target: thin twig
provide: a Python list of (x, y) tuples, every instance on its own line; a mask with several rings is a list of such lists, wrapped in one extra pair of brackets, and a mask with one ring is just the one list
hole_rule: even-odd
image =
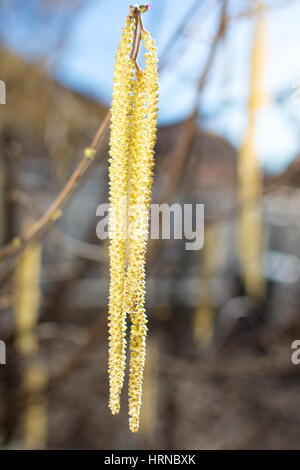
[(290, 165), (284, 172), (271, 178), (266, 182), (261, 194), (255, 195), (249, 198), (231, 206), (223, 210), (213, 213), (205, 219), (207, 224), (217, 224), (224, 220), (228, 220), (237, 216), (242, 208), (246, 206), (249, 210), (258, 203), (265, 196), (276, 193), (277, 190), (279, 190), (286, 185), (291, 184), (291, 178), (299, 171), (300, 165), (300, 159), (298, 159)]

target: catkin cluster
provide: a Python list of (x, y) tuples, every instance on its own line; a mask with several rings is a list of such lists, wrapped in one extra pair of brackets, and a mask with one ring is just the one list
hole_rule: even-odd
[(130, 15), (123, 30), (115, 63), (112, 108), (110, 147), (110, 218), (109, 222), (110, 244), (109, 343), (109, 370), (110, 392), (109, 406), (113, 414), (118, 413), (120, 408), (120, 396), (123, 384), (126, 359), (126, 320), (128, 316), (131, 321), (130, 346), (129, 401), (130, 430), (134, 432), (138, 431), (142, 392), (143, 371), (145, 362), (145, 344), (147, 328), (147, 320), (144, 306), (145, 298), (145, 258), (148, 235), (149, 211), (151, 201), (152, 179), (154, 160), (154, 147), (156, 136), (158, 89), (157, 57), (155, 44), (149, 33), (143, 29), (140, 34), (145, 46), (145, 70), (140, 70), (135, 64), (132, 53), (134, 43), (136, 22)]

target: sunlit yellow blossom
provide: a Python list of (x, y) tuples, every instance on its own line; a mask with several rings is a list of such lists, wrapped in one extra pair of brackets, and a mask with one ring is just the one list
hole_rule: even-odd
[(134, 71), (134, 64), (130, 57), (133, 41), (134, 19), (128, 16), (121, 38), (116, 58), (114, 73), (114, 80), (111, 115), (110, 158), (110, 167), (109, 171), (110, 181), (110, 203), (111, 207), (110, 228), (110, 272), (109, 317), (109, 365), (110, 395), (109, 406), (113, 414), (118, 413), (120, 405), (119, 398), (123, 383), (125, 363), (125, 349), (126, 345), (125, 334), (125, 317), (122, 311), (126, 263), (126, 234), (124, 234), (124, 227), (123, 218), (124, 214), (123, 205), (127, 197), (128, 175), (128, 154), (130, 138), (130, 119), (131, 97), (130, 97)]
[(134, 432), (138, 430), (142, 393), (142, 386), (145, 357), (146, 326), (147, 320), (144, 306), (145, 300), (145, 258), (148, 235), (149, 215), (152, 187), (152, 176), (154, 161), (154, 147), (156, 136), (158, 89), (157, 57), (155, 44), (149, 33), (142, 29), (141, 34), (146, 49), (145, 60), (145, 70), (138, 69), (134, 78), (135, 59), (131, 57), (133, 29), (133, 20), (129, 17), (121, 40), (115, 68), (112, 110), (112, 120), (110, 146), (110, 200), (111, 204), (110, 223), (110, 283), (109, 330), (110, 337), (109, 354), (110, 395), (109, 405), (113, 413), (118, 413), (120, 405), (120, 395), (123, 384), (126, 352), (126, 314), (131, 318), (130, 352), (129, 401), (130, 429)]

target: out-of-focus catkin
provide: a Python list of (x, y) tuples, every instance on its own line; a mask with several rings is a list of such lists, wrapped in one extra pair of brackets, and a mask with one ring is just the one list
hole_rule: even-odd
[(126, 311), (130, 314), (131, 321), (130, 354), (129, 392), (129, 422), (131, 431), (136, 432), (139, 427), (139, 421), (142, 393), (143, 373), (145, 361), (145, 353), (147, 326), (147, 320), (144, 306), (145, 300), (145, 259), (148, 234), (149, 209), (151, 201), (153, 162), (153, 150), (155, 142), (157, 114), (158, 88), (157, 61), (155, 44), (148, 32), (143, 32), (142, 37), (147, 51), (145, 55), (146, 66), (144, 71), (137, 73), (135, 100), (134, 99), (133, 142), (134, 149), (131, 153), (131, 193), (129, 218), (130, 226), (129, 240), (130, 244), (129, 255), (129, 263), (127, 275), (128, 291), (126, 297), (128, 303)]
[(39, 282), (40, 274), (42, 249), (40, 244), (36, 242), (32, 242), (25, 249), (18, 259), (15, 272), (14, 287), (14, 313), (16, 333), (15, 343), (17, 351), (24, 361), (22, 386), (26, 396), (24, 411), (22, 418), (23, 435), (26, 446), (30, 448), (42, 448), (46, 445), (47, 431), (47, 407), (46, 400), (43, 390), (47, 383), (48, 379), (48, 375), (45, 367), (39, 355), (39, 345), (36, 330), (38, 317), (40, 294)]
[(120, 396), (124, 377), (126, 350), (126, 315), (131, 319), (130, 350), (129, 399), (130, 428), (133, 432), (138, 431), (142, 392), (143, 371), (145, 362), (145, 347), (147, 327), (147, 321), (145, 309), (145, 262), (152, 188), (152, 177), (154, 162), (154, 148), (156, 137), (156, 131), (158, 96), (158, 85), (157, 56), (155, 44), (149, 33), (142, 28), (140, 34), (146, 48), (145, 59), (145, 69), (141, 70), (137, 67), (132, 54), (133, 35), (132, 18), (128, 17), (126, 25), (126, 49), (123, 45), (124, 30), (119, 48), (124, 52), (117, 54), (115, 70), (112, 109), (112, 120), (110, 146), (110, 201), (111, 205), (110, 218), (110, 268), (109, 343), (110, 406), (112, 413), (118, 413), (120, 405)]

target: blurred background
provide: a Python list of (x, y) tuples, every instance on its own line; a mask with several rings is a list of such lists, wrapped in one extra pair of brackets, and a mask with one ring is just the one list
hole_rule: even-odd
[[(205, 242), (202, 251), (185, 251), (185, 239), (149, 241), (147, 269), (147, 308), (149, 324), (141, 429), (137, 435), (129, 433), (126, 393), (124, 389), (121, 415), (113, 416), (108, 412), (107, 343), (107, 310), (108, 276), (107, 242), (96, 238), (96, 207), (107, 200), (107, 133), (95, 161), (64, 208), (41, 234), (20, 251), (15, 240), (12, 255), (4, 256), (0, 248), (0, 339), (6, 343), (6, 365), (0, 365), (0, 444), (2, 448), (93, 449), (299, 449), (300, 409), (300, 367), (291, 363), (291, 343), (300, 337), (300, 124), (299, 0), (254, 1), (250, 0), (153, 0), (150, 11), (144, 15), (145, 25), (157, 41), (160, 64), (160, 106), (153, 202), (205, 204)], [(6, 83), (6, 104), (0, 104), (0, 240), (3, 247), (39, 220), (63, 188), (109, 108), (115, 52), (130, 2), (122, 0), (0, 0), (0, 79)]]

